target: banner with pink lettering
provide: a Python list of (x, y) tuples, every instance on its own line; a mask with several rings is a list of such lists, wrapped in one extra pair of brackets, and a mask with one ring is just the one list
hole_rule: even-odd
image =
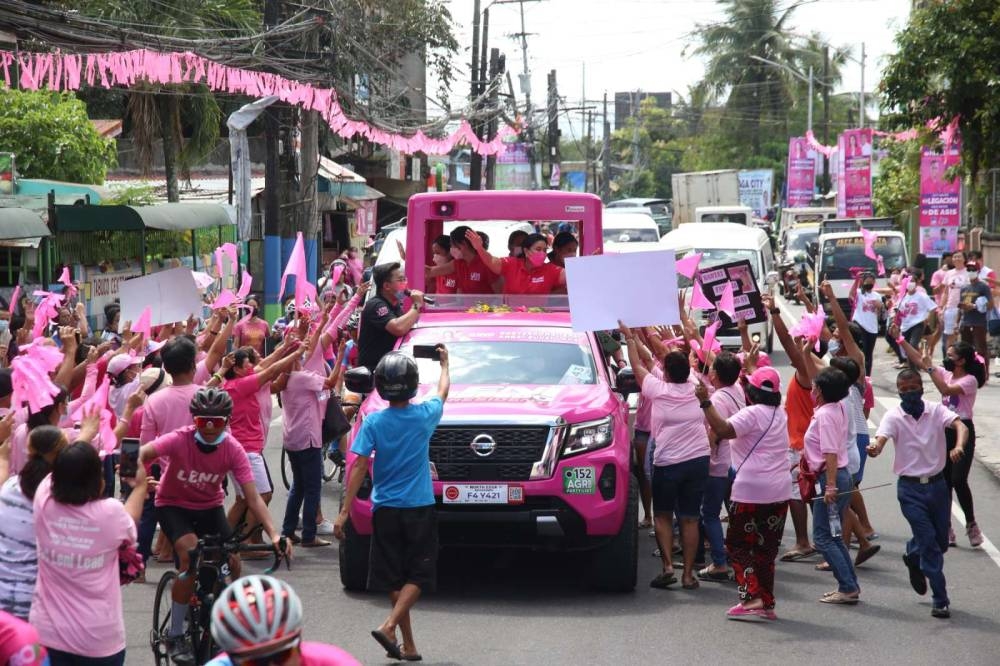
[(948, 169), (959, 163), (961, 147), (959, 140), (954, 140), (946, 150), (941, 151), (928, 147), (923, 148), (921, 159), (920, 180), (920, 244), (921, 252), (928, 256), (940, 257), (943, 252), (954, 251), (957, 247), (961, 205), (961, 178), (950, 180), (945, 176)]
[(787, 207), (808, 207), (813, 199), (815, 182), (815, 153), (805, 137), (791, 137), (789, 141), (789, 149), (787, 167)]
[(842, 135), (844, 180), (843, 184), (845, 211), (846, 218), (869, 217), (873, 215), (871, 174), (872, 166), (872, 130), (868, 128), (847, 130)]

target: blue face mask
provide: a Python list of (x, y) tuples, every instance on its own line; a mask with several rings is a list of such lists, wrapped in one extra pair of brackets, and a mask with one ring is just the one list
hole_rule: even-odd
[(901, 402), (901, 407), (904, 412), (910, 415), (915, 419), (919, 419), (923, 413), (925, 408), (922, 398), (923, 394), (923, 389), (914, 391), (900, 392), (899, 395)]
[(204, 439), (200, 432), (196, 430), (194, 436), (195, 440), (201, 450), (205, 452), (214, 451), (227, 435), (225, 430), (220, 431), (219, 435), (212, 441), (208, 441)]
[(828, 344), (827, 350), (831, 357), (836, 356), (840, 350), (841, 346), (840, 342), (835, 339), (831, 339)]

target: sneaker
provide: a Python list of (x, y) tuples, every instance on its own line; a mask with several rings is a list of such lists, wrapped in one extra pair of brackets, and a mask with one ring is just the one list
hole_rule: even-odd
[(911, 586), (916, 593), (922, 596), (926, 594), (928, 589), (927, 581), (916, 560), (904, 554), (902, 558), (909, 571), (909, 579)]
[(317, 535), (321, 535), (325, 536), (334, 534), (334, 526), (332, 522), (325, 518), (321, 523), (317, 524)]
[[(737, 604), (729, 609), (726, 614), (727, 619), (739, 621), (758, 622), (766, 621), (770, 619), (765, 609), (748, 609), (742, 606), (742, 604)], [(770, 612), (773, 616), (773, 611)]]
[(970, 523), (966, 531), (971, 547), (975, 548), (980, 546), (983, 544), (984, 538), (980, 529), (976, 523)]
[(942, 607), (933, 607), (931, 611), (932, 617), (942, 619), (947, 619), (951, 617), (949, 608), (947, 605)]
[(186, 634), (179, 636), (167, 636), (164, 641), (170, 660), (175, 664), (183, 665), (194, 664), (195, 660), (189, 638)]
[(952, 527), (949, 527), (949, 531), (948, 542), (950, 547), (957, 547), (957, 542), (956, 535)]
[(778, 618), (774, 609), (764, 609), (763, 612), (765, 619), (772, 621), (776, 621)]

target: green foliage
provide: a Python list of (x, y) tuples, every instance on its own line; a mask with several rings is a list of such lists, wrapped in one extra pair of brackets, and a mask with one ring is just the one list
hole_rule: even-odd
[(100, 205), (128, 205), (132, 206), (151, 205), (156, 203), (155, 187), (148, 185), (129, 185), (128, 187), (112, 189), (112, 195), (103, 199)]
[[(948, 2), (928, 2), (912, 12), (909, 23), (896, 37), (897, 51), (889, 60), (879, 89), (889, 122), (896, 127), (921, 127), (932, 121), (939, 121), (940, 127), (957, 116), (962, 139), (962, 166), (970, 175), (974, 188), (979, 173), (1000, 163), (1000, 81), (997, 77), (997, 64), (1000, 60), (1000, 5), (994, 0), (952, 0)], [(977, 197), (973, 195), (974, 205), (981, 207)]]
[(682, 149), (673, 144), (684, 128), (682, 121), (674, 117), (670, 111), (657, 107), (655, 99), (650, 97), (642, 101), (637, 116), (628, 118), (624, 127), (618, 129), (612, 134), (611, 143), (613, 159), (621, 166), (622, 172), (610, 185), (616, 197), (668, 197), (670, 193), (670, 175), (680, 169)]
[(888, 216), (895, 217), (919, 205), (920, 193), (920, 170), (921, 146), (919, 140), (904, 142), (889, 142), (888, 155), (879, 162), (879, 176), (873, 183), (873, 199), (874, 211), (877, 216)]
[(88, 118), (84, 104), (69, 94), (44, 91), (23, 91), (0, 88), (0, 150), (14, 152), (20, 176), (92, 184), (103, 184), (107, 170), (117, 163), (114, 142), (101, 137)]

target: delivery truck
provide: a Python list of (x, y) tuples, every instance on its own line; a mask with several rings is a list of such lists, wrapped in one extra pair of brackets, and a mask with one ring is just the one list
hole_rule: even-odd
[(680, 224), (696, 222), (696, 209), (700, 207), (740, 206), (738, 170), (719, 170), (715, 171), (680, 173), (672, 175), (673, 206), (674, 214), (674, 227)]

